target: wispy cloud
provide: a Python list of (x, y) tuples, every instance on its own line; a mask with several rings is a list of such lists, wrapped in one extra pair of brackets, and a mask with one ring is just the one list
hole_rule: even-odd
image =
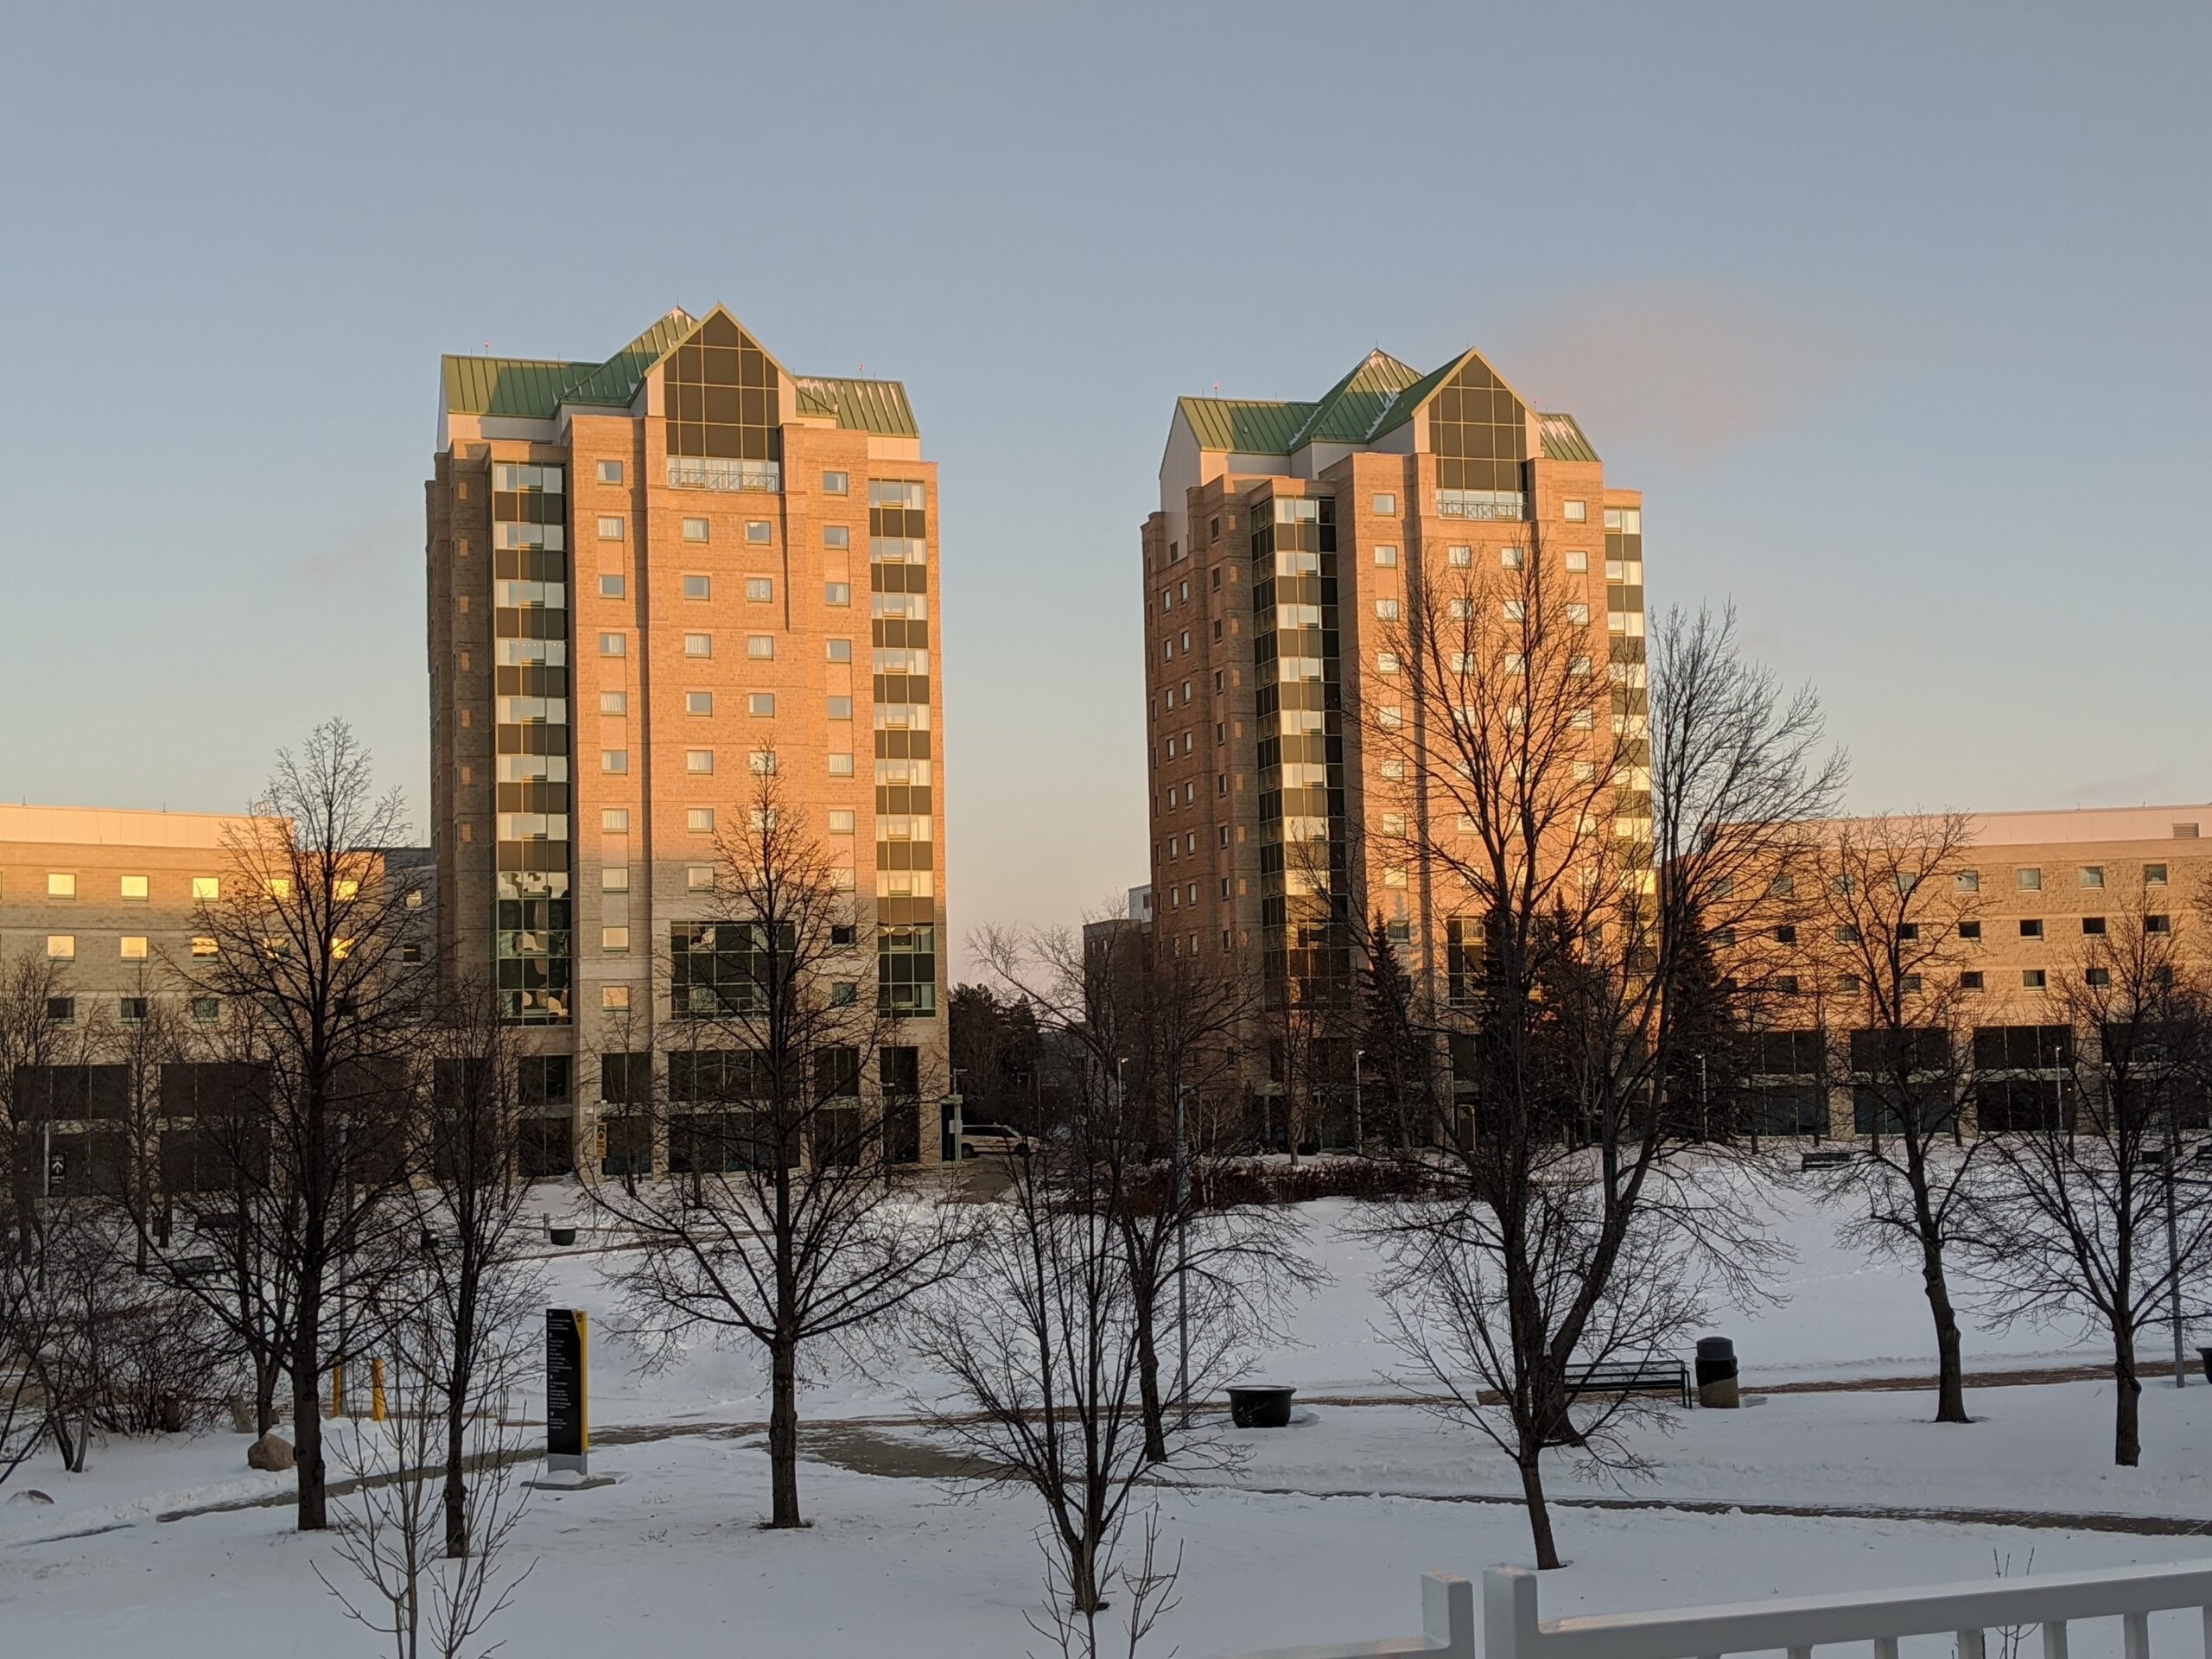
[(1792, 426), (1844, 393), (1874, 366), (1884, 342), (1873, 329), (1838, 315), (1786, 307), (1719, 284), (1687, 280), (1586, 288), (1563, 295), (1532, 318), (1502, 361), (1523, 395), (1578, 415), (1603, 452), (1607, 441), (1631, 442), (1686, 463), (1703, 461), (1763, 434)]

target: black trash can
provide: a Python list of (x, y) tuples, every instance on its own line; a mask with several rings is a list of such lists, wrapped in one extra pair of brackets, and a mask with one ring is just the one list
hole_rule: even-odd
[(2200, 1346), (2198, 1351), (2206, 1375), (2208, 1382), (2212, 1382), (2212, 1346)]
[(1239, 1428), (1280, 1428), (1289, 1425), (1295, 1391), (1294, 1387), (1269, 1385), (1232, 1385), (1229, 1389), (1232, 1423)]
[(1694, 1372), (1699, 1405), (1710, 1408), (1735, 1408), (1740, 1405), (1738, 1363), (1732, 1338), (1710, 1337), (1697, 1340)]

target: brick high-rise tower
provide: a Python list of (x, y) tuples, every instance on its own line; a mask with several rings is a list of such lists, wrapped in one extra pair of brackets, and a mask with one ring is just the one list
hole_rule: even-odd
[[(763, 767), (852, 879), (856, 898), (855, 976), (906, 1023), (868, 1069), (887, 1095), (920, 1102), (946, 1084), (939, 938), (945, 921), (939, 691), (929, 642), (937, 582), (936, 481), (903, 387), (895, 382), (795, 376), (719, 306), (699, 319), (675, 310), (603, 362), (447, 356), (434, 475), (428, 486), (429, 633), (442, 960), (452, 974), (493, 986), (532, 1057), (529, 1086), (544, 1100), (537, 1163), (565, 1167), (571, 1152), (613, 1173), (661, 1164), (645, 1115), (622, 1112), (642, 1083), (600, 1057), (671, 1045), (673, 958), (707, 907), (721, 820), (744, 810)], [(938, 1157), (935, 1122), (917, 1126), (918, 1156)]]
[[(1160, 471), (1160, 505), (1142, 529), (1154, 930), (1161, 951), (1249, 962), (1280, 1008), (1292, 980), (1349, 964), (1353, 922), (1379, 915), (1414, 972), (1434, 988), (1459, 940), (1465, 898), (1406, 851), (1454, 828), (1402, 823), (1420, 796), (1406, 770), (1405, 747), (1374, 741), (1376, 731), (1416, 731), (1452, 711), (1418, 707), (1414, 678), (1399, 659), (1410, 584), (1427, 578), (1432, 594), (1542, 560), (1545, 589), (1590, 625), (1594, 738), (1603, 744), (1606, 704), (1632, 770), (1645, 712), (1641, 494), (1607, 486), (1599, 459), (1571, 416), (1536, 412), (1474, 351), (1424, 373), (1377, 350), (1314, 402), (1182, 397), (1175, 406)], [(1623, 801), (1618, 827), (1624, 838), (1649, 836), (1648, 809)], [(1328, 879), (1318, 882), (1298, 861), (1326, 857)]]

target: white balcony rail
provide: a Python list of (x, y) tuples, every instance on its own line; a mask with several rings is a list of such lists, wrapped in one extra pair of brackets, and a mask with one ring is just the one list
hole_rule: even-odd
[[(1955, 1641), (1957, 1659), (1986, 1659), (1989, 1633), (2036, 1627), (2044, 1659), (2068, 1659), (2069, 1626), (2087, 1619), (2120, 1619), (2123, 1659), (2151, 1659), (2150, 1616), (2177, 1609), (2198, 1612), (2207, 1659), (2212, 1659), (2212, 1563), (2197, 1562), (1971, 1582), (1897, 1590), (1571, 1618), (1544, 1624), (1538, 1614), (1538, 1574), (1522, 1568), (1493, 1567), (1483, 1578), (1481, 1659), (1721, 1659), (1722, 1656), (1780, 1650), (1790, 1659), (1809, 1659), (1816, 1646), (1871, 1643), (1874, 1659), (1897, 1659), (1903, 1638), (1937, 1635)], [(1385, 1656), (1442, 1655), (1450, 1659), (1474, 1659), (1477, 1651), (1472, 1586), (1459, 1575), (1430, 1574), (1422, 1582), (1423, 1634), (1418, 1637), (1282, 1649), (1249, 1659), (1380, 1659)]]

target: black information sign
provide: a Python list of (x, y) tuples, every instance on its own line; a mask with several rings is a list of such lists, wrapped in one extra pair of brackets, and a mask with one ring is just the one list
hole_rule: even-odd
[(588, 1405), (587, 1320), (584, 1310), (553, 1308), (547, 1313), (546, 1350), (548, 1419), (548, 1464), (551, 1468), (584, 1471), (588, 1447)]

